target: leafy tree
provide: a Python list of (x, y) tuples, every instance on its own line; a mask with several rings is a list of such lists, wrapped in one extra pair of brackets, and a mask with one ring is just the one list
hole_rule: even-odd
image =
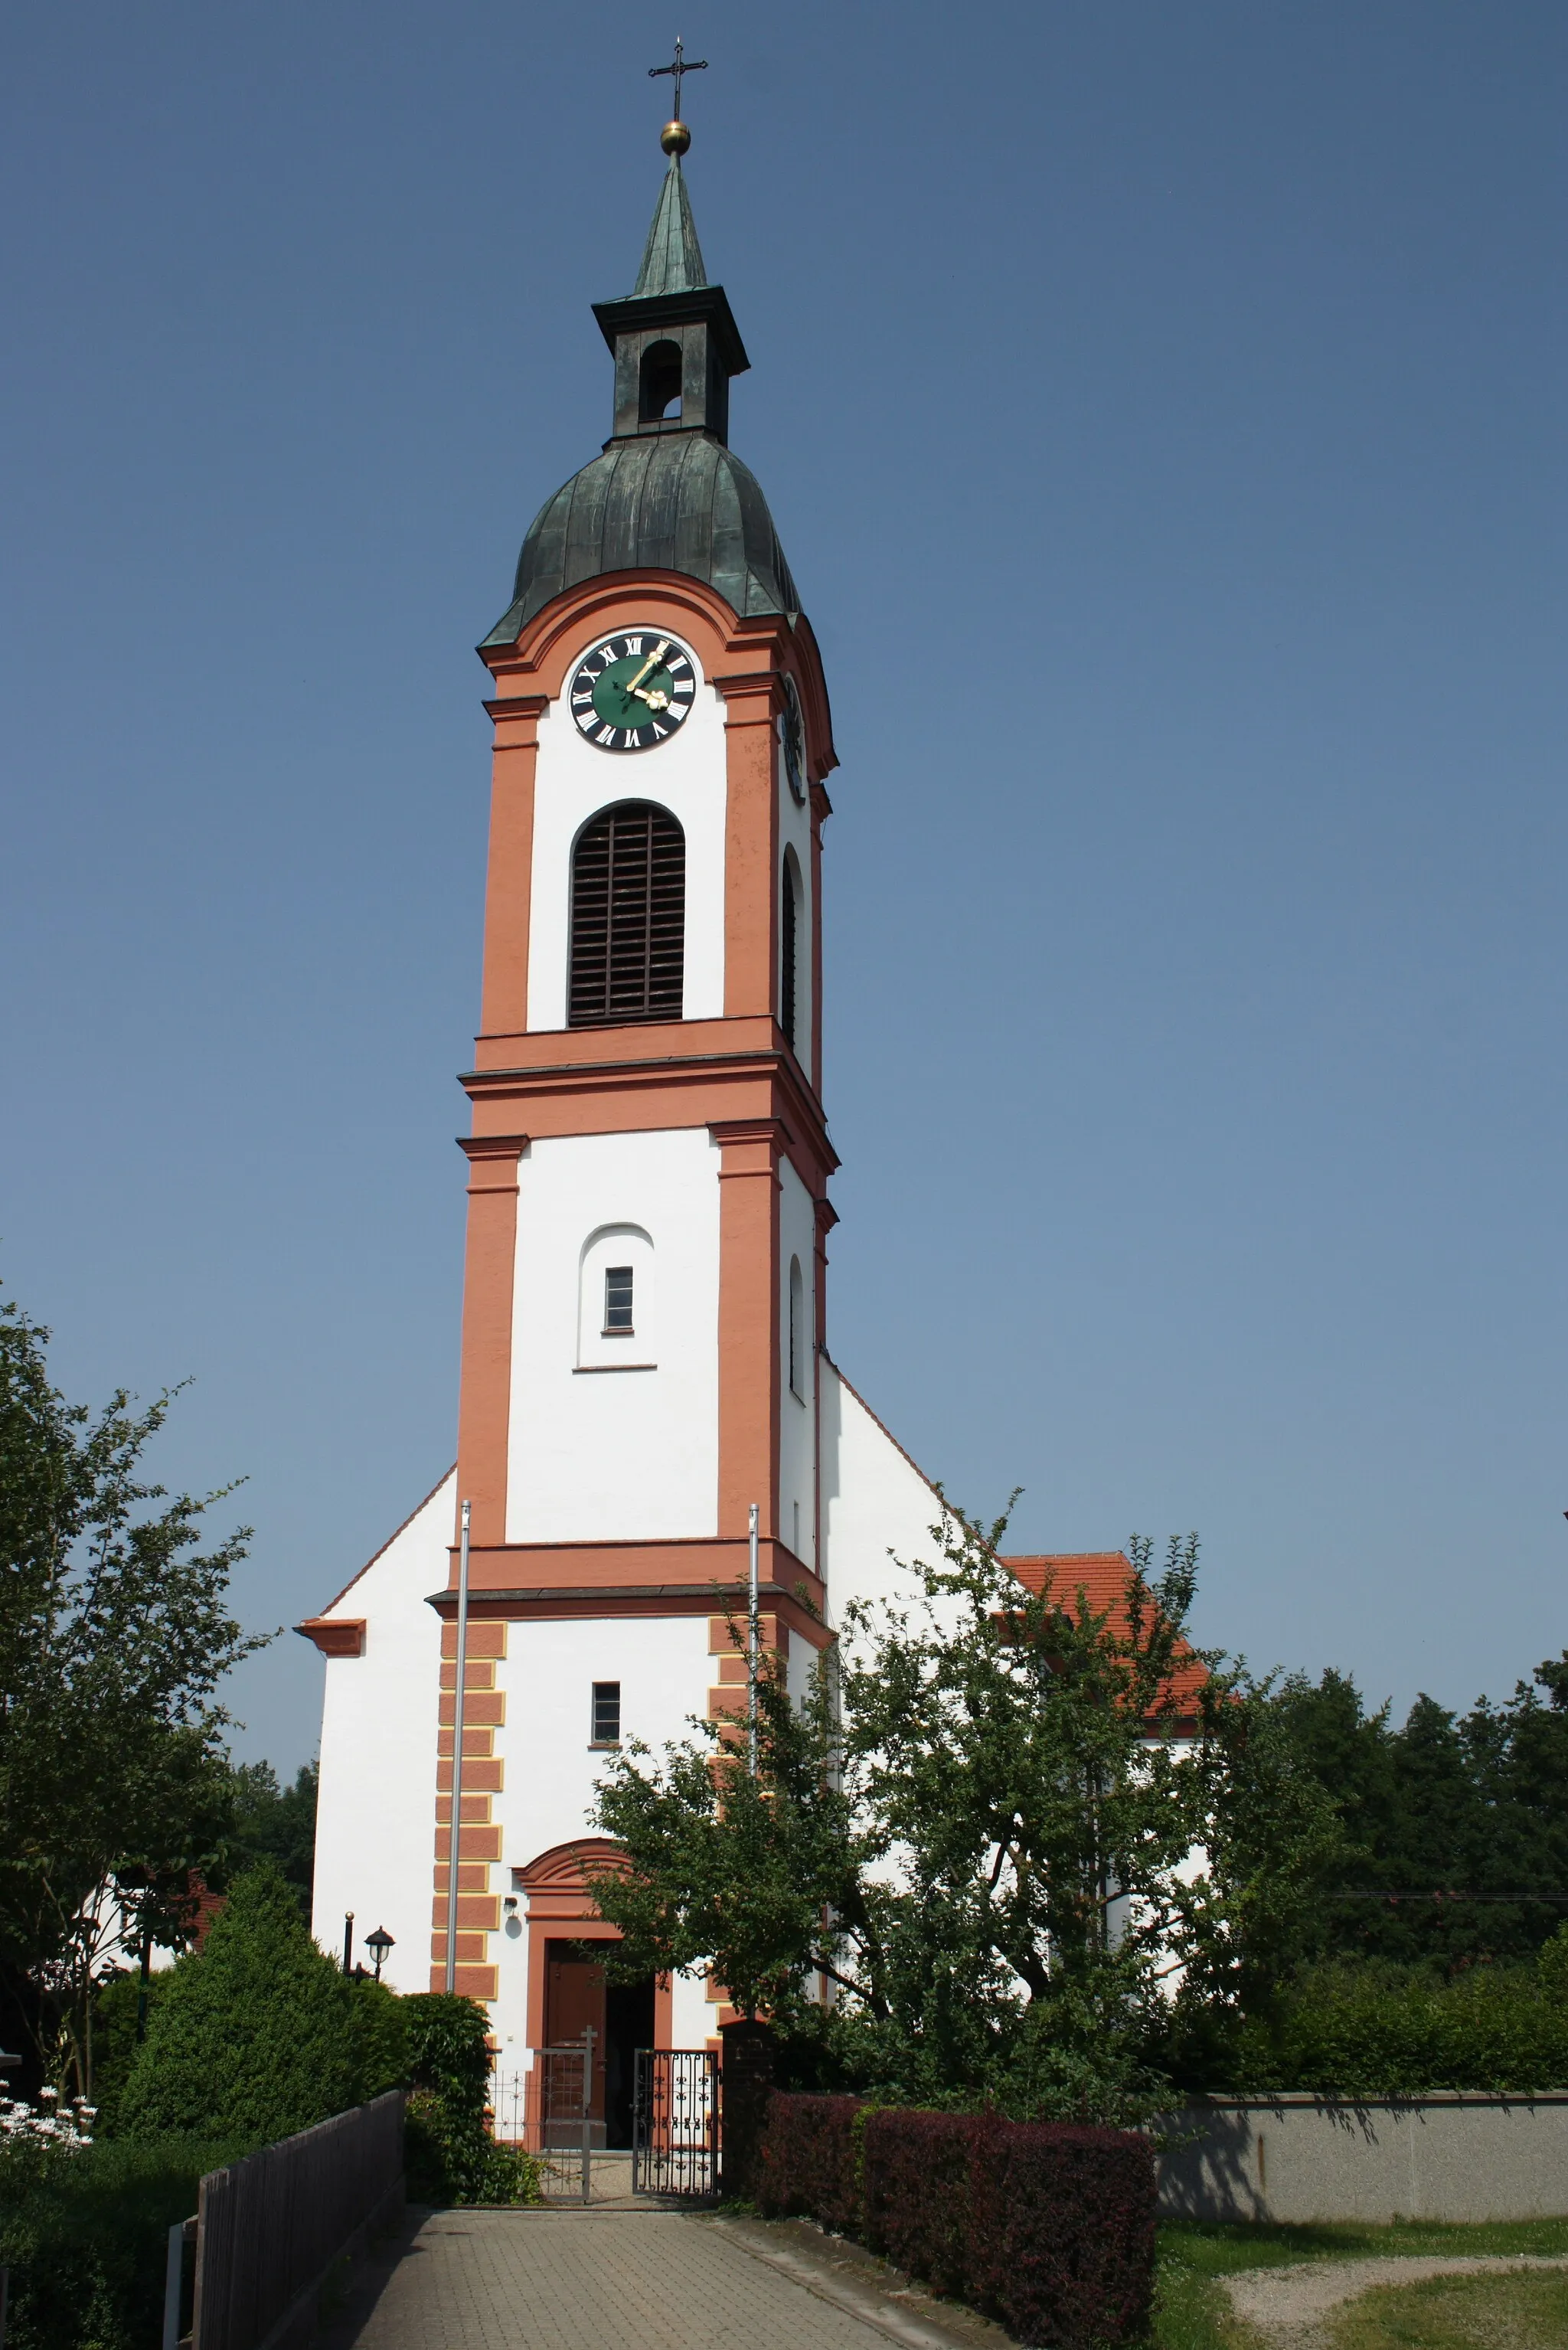
[(213, 1918), (203, 1950), (180, 1959), (151, 2014), (119, 2108), (118, 2127), (131, 2137), (187, 2131), (266, 2143), (296, 2132), (398, 2084), (406, 2069), (407, 2051), (400, 2002), (379, 1986), (347, 1978), (309, 1937), (292, 1890), (274, 1864), (266, 1862), (235, 1880), (224, 1908)]
[(271, 1763), (262, 1762), (234, 1766), (230, 1784), (232, 1809), (223, 1839), (223, 1868), (235, 1875), (266, 1858), (274, 1860), (300, 1899), (303, 1912), (308, 1918), (312, 1893), (318, 1783), (317, 1763), (314, 1761), (301, 1765), (290, 1785), (281, 1785)]
[(230, 1575), (245, 1552), (247, 1528), (199, 1550), (202, 1513), (224, 1494), (174, 1497), (142, 1479), (141, 1455), (168, 1416), (169, 1395), (139, 1410), (120, 1390), (95, 1418), (49, 1384), (46, 1331), (11, 1304), (0, 1305), (0, 1972), (13, 2027), (30, 2036), (43, 2067), (90, 2096), (92, 1983), (147, 1923), (177, 1936), (188, 1870), (216, 1850), (227, 1802), (220, 1733), (228, 1718), (213, 1694), (225, 1672), (263, 1641), (244, 1633), (226, 1603)]
[(1548, 1660), (1501, 1706), (1481, 1698), (1467, 1715), (1455, 1715), (1422, 1694), (1397, 1728), (1386, 1706), (1369, 1713), (1350, 1677), (1328, 1671), (1316, 1685), (1298, 1675), (1284, 1681), (1270, 1701), (1275, 1731), (1339, 1811), (1345, 1843), (1322, 1877), (1318, 1899), (1302, 1912), (1295, 1958), (1300, 1964), (1343, 1957), (1454, 1970), (1480, 1963), (1528, 1959), (1559, 1927), (1568, 1897), (1568, 1659)]
[(818, 1973), (885, 2021), (890, 2011), (882, 1978), (883, 1894), (875, 1875), (888, 1842), (845, 1780), (846, 1753), (836, 1679), (825, 1658), (796, 1704), (778, 1672), (764, 1668), (756, 1679), (757, 1769), (753, 1775), (732, 1730), (701, 1723), (697, 1740), (666, 1748), (662, 1767), (649, 1767), (648, 1749), (633, 1741), (615, 1757), (599, 1795), (597, 1821), (621, 1847), (620, 1858), (595, 1878), (596, 1905), (623, 1935), (610, 1963), (626, 1978), (711, 1965), (742, 2013), (799, 2018), (811, 1975)]
[[(932, 1531), (940, 1563), (909, 1569), (921, 1596), (910, 1609), (850, 1609), (842, 1659), (828, 1650), (805, 1700), (793, 1707), (776, 1672), (760, 1677), (756, 1775), (733, 1732), (709, 1725), (655, 1765), (641, 1748), (620, 1755), (599, 1795), (598, 1823), (624, 1851), (595, 1888), (599, 1909), (624, 1935), (618, 1964), (628, 1971), (707, 1964), (744, 2010), (766, 2012), (822, 2044), (843, 2072), (864, 2084), (952, 2102), (985, 2094), (1014, 2113), (1116, 2116), (1156, 2105), (1165, 2085), (1148, 2061), (1180, 1983), (1237, 2009), (1272, 1962), (1334, 1831), (1329, 1805), (1271, 1731), (1261, 1690), (1184, 1641), (1196, 1575), (1196, 1543), (1172, 1544), (1163, 1575), (1152, 1578), (1148, 1544), (1138, 1542), (1122, 1605), (1096, 1612), (1082, 1593), (1024, 1590), (998, 1555), (1005, 1519), (983, 1530), (954, 1513)], [(817, 1974), (836, 1986), (826, 2013), (812, 1996)]]

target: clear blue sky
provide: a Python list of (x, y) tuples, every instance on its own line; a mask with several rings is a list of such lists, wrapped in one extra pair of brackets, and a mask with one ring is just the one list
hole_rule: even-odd
[[(1558, 0), (1143, 0), (646, 10), (445, 0), (282, 0), (265, 10), (91, 1), (13, 14), (5, 37), (4, 1013), (0, 1270), (55, 1336), (57, 1375), (78, 1395), (192, 1378), (163, 1451), (172, 1482), (249, 1477), (246, 1617), (286, 1623), (326, 1602), (452, 1456), (462, 1201), (458, 1087), (475, 1024), (488, 761), (476, 641), (504, 608), (526, 522), (609, 429), (608, 360), (587, 306), (629, 287), (659, 183), (657, 63), (678, 26), (711, 68), (688, 86), (695, 213), (754, 361), (735, 391), (732, 443), (762, 478), (827, 660), (841, 759), (827, 850), (827, 1102), (841, 1158), (829, 1305), (835, 1354), (919, 1460), (975, 1509), (1022, 1482), (1018, 1546), (1076, 1549), (1196, 1526), (1206, 1544), (1201, 1632), (1262, 1663), (1350, 1667), (1374, 1694), (1469, 1703), (1568, 1642), (1565, 1418), (1563, 142), (1568, 18)], [(242, 1677), (240, 1750), (291, 1767), (313, 1748), (320, 1663), (288, 1635)]]

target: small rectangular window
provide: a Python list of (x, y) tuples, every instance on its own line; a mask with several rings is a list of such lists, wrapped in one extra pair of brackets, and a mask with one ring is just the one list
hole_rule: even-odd
[(629, 1266), (607, 1267), (605, 1276), (605, 1304), (604, 1336), (631, 1334), (633, 1330), (633, 1269)]
[(595, 1682), (592, 1686), (592, 1743), (596, 1745), (618, 1745), (620, 1739), (620, 1685), (618, 1681)]

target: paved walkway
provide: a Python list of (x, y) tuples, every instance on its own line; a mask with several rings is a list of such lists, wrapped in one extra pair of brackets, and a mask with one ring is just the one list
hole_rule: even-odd
[(1006, 2338), (966, 2314), (956, 2326), (871, 2285), (838, 2264), (751, 2224), (659, 2210), (612, 2210), (591, 2208), (514, 2212), (447, 2210), (427, 2217), (394, 2265), (366, 2283), (376, 2297), (367, 2310), (359, 2294), (333, 2332), (334, 2350), (597, 2350), (616, 2344), (627, 2350), (883, 2350), (889, 2340), (906, 2350), (954, 2350), (983, 2334), (997, 2345)]

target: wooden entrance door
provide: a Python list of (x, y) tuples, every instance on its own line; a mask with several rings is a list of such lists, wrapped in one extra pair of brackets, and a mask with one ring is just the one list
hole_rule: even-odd
[(581, 2042), (586, 2027), (595, 2033), (590, 2109), (590, 2119), (599, 2126), (595, 2141), (603, 2144), (602, 2126), (606, 2119), (607, 1985), (604, 1966), (579, 1956), (580, 1947), (566, 1941), (547, 1941), (545, 2014), (546, 2044), (556, 2049)]

